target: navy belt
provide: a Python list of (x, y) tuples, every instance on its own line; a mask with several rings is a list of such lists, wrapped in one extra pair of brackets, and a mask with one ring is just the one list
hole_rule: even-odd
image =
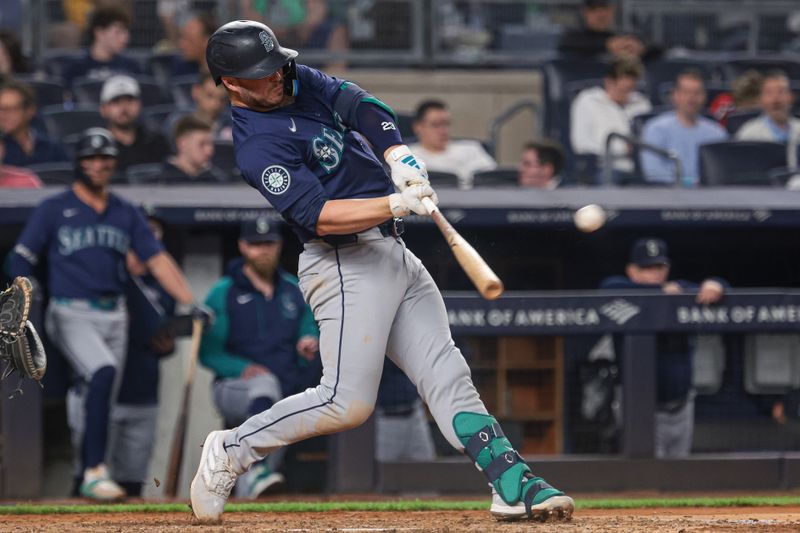
[[(393, 218), (377, 226), (382, 236), (397, 238), (401, 236), (404, 232), (404, 223), (402, 218)], [(353, 234), (335, 235), (328, 235), (321, 237), (323, 241), (333, 246), (356, 243), (358, 240), (358, 235), (354, 233)]]

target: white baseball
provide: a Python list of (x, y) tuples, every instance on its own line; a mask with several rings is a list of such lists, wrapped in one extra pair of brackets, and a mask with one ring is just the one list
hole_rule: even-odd
[(606, 214), (601, 206), (594, 204), (589, 204), (577, 210), (573, 217), (574, 222), (576, 226), (580, 231), (588, 233), (596, 231), (603, 226), (606, 221)]

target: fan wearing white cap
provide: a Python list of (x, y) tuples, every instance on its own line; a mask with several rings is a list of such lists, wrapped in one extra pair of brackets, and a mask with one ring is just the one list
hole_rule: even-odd
[(124, 171), (128, 166), (146, 163), (157, 163), (162, 161), (170, 155), (169, 142), (161, 133), (147, 129), (139, 121), (142, 109), (141, 90), (138, 82), (132, 77), (125, 75), (116, 75), (107, 79), (102, 88), (100, 96), (100, 114), (107, 122), (107, 128), (112, 134), (119, 145), (118, 170)]

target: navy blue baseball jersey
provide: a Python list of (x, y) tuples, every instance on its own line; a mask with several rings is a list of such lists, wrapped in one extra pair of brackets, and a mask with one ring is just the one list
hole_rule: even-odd
[(107, 209), (100, 214), (79, 199), (72, 188), (43, 201), (31, 214), (12, 254), (10, 272), (12, 276), (22, 275), (29, 276), (42, 257), (46, 257), (48, 268), (48, 286), (51, 297), (61, 298), (92, 299), (121, 295), (128, 277), (125, 262), (127, 251), (131, 248), (142, 261), (146, 261), (163, 249), (153, 234), (139, 210), (127, 201), (109, 192)]
[(280, 380), (283, 394), (287, 396), (296, 392), (296, 385), (302, 381), (307, 364), (297, 353), (297, 340), (305, 336), (319, 337), (319, 333), (314, 318), (297, 285), (297, 279), (279, 269), (274, 275), (274, 294), (269, 300), (254, 287), (243, 271), (243, 261), (239, 259), (233, 262), (227, 275), (220, 279), (210, 290), (205, 302), (207, 306), (214, 310), (216, 316), (214, 324), (204, 332), (200, 353), (200, 362), (215, 372), (217, 378), (238, 378), (248, 365), (255, 363), (265, 366)]
[(363, 137), (345, 126), (333, 107), (334, 98), (345, 82), (303, 65), (297, 65), (297, 93), (294, 103), (268, 112), (260, 112), (238, 107), (233, 108), (233, 132), (237, 163), (246, 181), (263, 194), (274, 208), (278, 210), (303, 242), (317, 238), (316, 224), (325, 201), (348, 198), (371, 198), (385, 196), (394, 192), (392, 181)]

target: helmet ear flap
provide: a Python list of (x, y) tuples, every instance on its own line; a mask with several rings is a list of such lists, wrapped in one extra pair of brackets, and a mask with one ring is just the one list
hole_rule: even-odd
[(284, 65), (282, 70), (284, 82), (284, 94), (290, 96), (297, 96), (297, 81), (296, 64), (295, 60), (291, 60), (285, 65)]

